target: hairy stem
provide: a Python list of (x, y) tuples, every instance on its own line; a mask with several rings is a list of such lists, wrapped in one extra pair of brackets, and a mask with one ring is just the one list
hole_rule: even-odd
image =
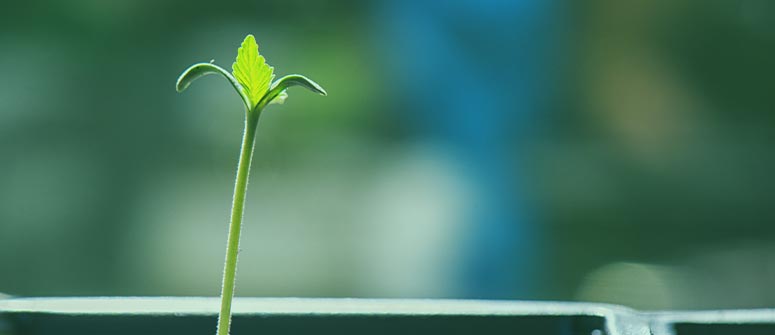
[(231, 316), (231, 307), (234, 293), (241, 226), (243, 216), (248, 180), (260, 110), (248, 111), (246, 116), (245, 125), (235, 184), (225, 260), (221, 294), (221, 305), (217, 327), (217, 335), (228, 335), (230, 330)]

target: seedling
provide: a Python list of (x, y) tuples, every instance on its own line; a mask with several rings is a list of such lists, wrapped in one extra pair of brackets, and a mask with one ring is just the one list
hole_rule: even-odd
[(327, 95), (326, 91), (316, 83), (301, 75), (289, 75), (272, 82), (274, 78), (273, 67), (268, 65), (258, 51), (258, 46), (253, 35), (247, 35), (238, 50), (236, 61), (232, 64), (233, 75), (213, 63), (197, 63), (185, 70), (177, 80), (176, 88), (178, 92), (182, 92), (197, 78), (211, 74), (218, 74), (227, 79), (240, 96), (246, 109), (244, 130), (234, 190), (221, 293), (221, 304), (217, 326), (217, 335), (229, 335), (231, 319), (231, 308), (235, 284), (240, 235), (250, 167), (259, 117), (266, 106), (275, 103), (283, 103), (287, 96), (286, 89), (292, 86), (301, 86), (322, 95)]

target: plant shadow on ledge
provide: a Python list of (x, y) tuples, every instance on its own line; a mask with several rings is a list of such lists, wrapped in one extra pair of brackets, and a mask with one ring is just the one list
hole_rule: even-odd
[(210, 74), (219, 74), (228, 80), (242, 99), (245, 106), (245, 124), (233, 197), (221, 293), (221, 306), (217, 326), (217, 335), (229, 335), (231, 319), (231, 308), (236, 278), (236, 270), (239, 248), (239, 242), (247, 188), (258, 121), (264, 108), (270, 104), (284, 102), (288, 95), (285, 91), (292, 86), (301, 86), (321, 95), (327, 95), (326, 91), (315, 82), (301, 75), (289, 75), (272, 82), (274, 78), (273, 67), (269, 66), (259, 52), (257, 43), (253, 35), (247, 35), (238, 50), (236, 59), (232, 66), (233, 74), (212, 63), (200, 63), (192, 65), (181, 74), (176, 85), (177, 92), (182, 92), (197, 78)]

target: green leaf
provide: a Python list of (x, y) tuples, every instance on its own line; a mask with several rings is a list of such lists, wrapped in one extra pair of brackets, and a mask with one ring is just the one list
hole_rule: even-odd
[(212, 63), (198, 63), (191, 66), (182, 73), (178, 79), (176, 85), (176, 89), (178, 92), (182, 92), (189, 87), (190, 84), (195, 80), (203, 76), (213, 74), (220, 74), (228, 80), (240, 96), (248, 109), (252, 107), (248, 98), (244, 93), (242, 87), (233, 76), (224, 69)]
[(305, 76), (296, 74), (293, 74), (282, 77), (272, 84), (272, 90), (279, 89), (285, 90), (287, 88), (293, 86), (302, 86), (312, 91), (321, 95), (326, 96), (327, 92), (318, 84)]
[(277, 99), (286, 99), (281, 95), (285, 94), (286, 89), (293, 86), (301, 86), (321, 95), (326, 96), (327, 92), (318, 84), (302, 75), (295, 74), (284, 76), (273, 83), (269, 91), (262, 99), (258, 106), (262, 107), (273, 102)]
[(288, 96), (287, 92), (283, 91), (282, 92), (269, 102), (269, 104), (284, 104), (284, 103)]
[(255, 107), (264, 95), (268, 92), (271, 81), (273, 78), (273, 68), (266, 63), (264, 57), (259, 54), (258, 50), (258, 46), (253, 35), (247, 35), (238, 50), (238, 54), (232, 67), (234, 76), (242, 87), (250, 102), (250, 108)]

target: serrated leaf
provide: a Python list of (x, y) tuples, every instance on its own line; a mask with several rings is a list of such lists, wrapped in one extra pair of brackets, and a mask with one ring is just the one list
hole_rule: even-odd
[(268, 91), (273, 75), (273, 68), (266, 63), (264, 57), (259, 54), (258, 46), (253, 35), (247, 35), (238, 50), (238, 54), (232, 67), (234, 76), (243, 89), (250, 102), (250, 108), (255, 107), (262, 98)]
[(219, 74), (226, 78), (241, 97), (247, 108), (251, 108), (249, 99), (244, 93), (242, 87), (234, 77), (226, 70), (212, 63), (198, 63), (189, 67), (181, 74), (176, 83), (176, 89), (178, 92), (182, 92), (189, 87), (193, 81), (203, 76), (213, 74)]

